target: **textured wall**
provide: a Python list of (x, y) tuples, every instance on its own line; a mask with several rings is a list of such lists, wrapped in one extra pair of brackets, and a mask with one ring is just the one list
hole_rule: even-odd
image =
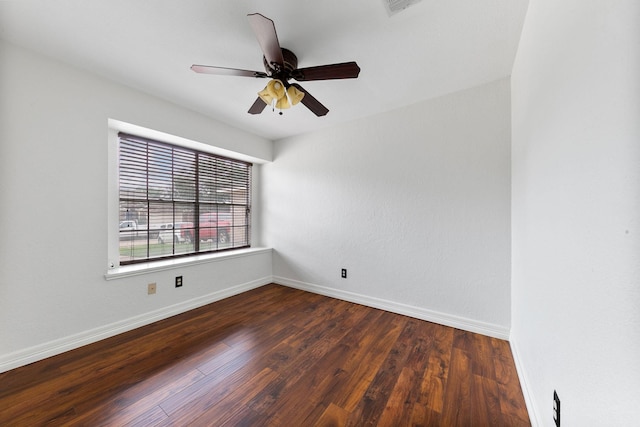
[[(105, 281), (108, 260), (107, 253), (108, 181), (108, 154), (108, 119), (113, 118), (199, 140), (267, 160), (271, 157), (271, 142), (242, 132), (175, 106), (6, 44), (0, 43), (0, 212), (0, 368), (7, 364), (70, 344), (68, 340), (91, 339), (91, 331), (105, 332), (105, 327), (125, 327), (128, 320), (165, 310), (234, 286), (245, 284), (271, 275), (271, 253), (140, 276)], [(147, 282), (157, 282), (159, 292), (150, 298), (146, 293)], [(180, 274), (184, 276), (185, 285), (180, 290), (173, 288), (173, 277)]]
[[(320, 287), (394, 304), (406, 305), (488, 324), (507, 330), (510, 323), (510, 144), (509, 81), (496, 82), (320, 132), (275, 142), (274, 162), (264, 166), (264, 188), (265, 242), (274, 249), (274, 276), (306, 286)], [(349, 279), (340, 279), (340, 270), (348, 268)]]
[(512, 344), (518, 357), (531, 407), (540, 425), (553, 426), (552, 398), (554, 388), (562, 401), (562, 426), (637, 426), (640, 419), (640, 222), (640, 3), (634, 0), (600, 1), (573, 1), (531, 0), (512, 77), (513, 139), (513, 213)]

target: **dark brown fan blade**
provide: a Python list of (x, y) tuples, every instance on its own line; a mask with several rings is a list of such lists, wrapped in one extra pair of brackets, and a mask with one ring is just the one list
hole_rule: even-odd
[(274, 23), (272, 20), (258, 13), (247, 15), (250, 24), (257, 38), (268, 64), (274, 68), (273, 63), (277, 64), (282, 69), (284, 65), (284, 60), (281, 48), (277, 36)]
[(361, 69), (356, 62), (347, 62), (345, 63), (334, 64), (311, 67), (294, 70), (291, 74), (291, 77), (299, 81), (324, 80), (357, 78)]
[(295, 87), (302, 92), (306, 93), (300, 102), (303, 104), (317, 116), (322, 116), (326, 115), (329, 111), (327, 108), (316, 99), (307, 91), (298, 84), (294, 83), (290, 85)]
[(258, 97), (254, 103), (250, 108), (247, 113), (254, 114), (259, 114), (263, 111), (267, 104), (259, 97)]
[(212, 66), (198, 65), (193, 64), (191, 68), (194, 72), (199, 73), (221, 75), (234, 76), (251, 77), (262, 78), (266, 78), (267, 74), (263, 72), (247, 70), (229, 68)]

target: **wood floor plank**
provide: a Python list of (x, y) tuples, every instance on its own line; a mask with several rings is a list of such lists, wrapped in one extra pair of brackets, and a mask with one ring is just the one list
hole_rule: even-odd
[(159, 419), (168, 418), (157, 404), (186, 389), (205, 377), (203, 373), (196, 369), (185, 370), (185, 365), (175, 365), (150, 377), (119, 393), (107, 394), (100, 403), (94, 402), (84, 402), (82, 406), (76, 405), (82, 415), (77, 417), (74, 421), (80, 424), (91, 425), (109, 424), (114, 425), (126, 425), (133, 422), (138, 416), (143, 418), (149, 414), (158, 414)]
[(313, 427), (337, 427), (346, 425), (349, 416), (349, 412), (342, 408), (332, 403), (324, 410), (322, 414), (315, 423)]
[(478, 375), (473, 374), (472, 377), (472, 407), (474, 425), (483, 426), (476, 420), (482, 420), (492, 426), (500, 426), (504, 425), (499, 402), (497, 384), (494, 380)]
[(268, 285), (0, 375), (0, 426), (11, 427), (51, 425), (78, 426), (183, 426), (188, 425), (271, 426), (526, 426), (530, 424), (508, 342), (282, 286)]
[(434, 355), (429, 358), (429, 363), (426, 371), (420, 386), (420, 394), (417, 399), (417, 403), (438, 413), (442, 413), (444, 402), (444, 394), (448, 371), (448, 357), (445, 362), (441, 355)]
[(503, 414), (510, 417), (515, 420), (519, 420), (518, 425), (529, 425), (529, 420), (528, 415), (523, 398), (521, 389), (518, 389), (510, 385), (502, 384), (498, 384), (500, 407)]
[[(341, 361), (353, 350), (346, 344), (332, 344), (326, 337), (322, 340), (318, 341), (314, 347), (305, 349), (305, 355), (298, 359), (296, 363), (289, 365), (289, 373), (282, 372), (282, 386), (279, 390), (278, 399), (270, 399), (273, 404), (265, 413), (274, 424), (304, 425), (309, 412), (319, 407), (323, 396), (329, 393), (332, 388), (344, 375), (344, 371), (338, 368)], [(279, 416), (283, 413), (289, 413), (285, 419)], [(290, 408), (297, 408), (294, 414), (290, 413)], [(266, 407), (263, 401), (261, 407)]]
[(410, 426), (433, 427), (445, 426), (440, 422), (440, 413), (437, 412), (423, 405), (416, 404), (413, 409), (413, 413), (411, 415), (411, 421)]
[(471, 426), (473, 418), (473, 410), (471, 397), (472, 379), (472, 361), (464, 350), (453, 347), (449, 371), (444, 398), (442, 421), (443, 425), (450, 426)]
[[(356, 330), (344, 342), (351, 347), (352, 351), (341, 363), (340, 368), (348, 373), (341, 387), (325, 399), (325, 404), (333, 403), (349, 412), (354, 410), (365, 394), (371, 382), (379, 370), (402, 330), (401, 319), (394, 316), (388, 316), (386, 312), (375, 311), (370, 313)], [(375, 327), (375, 332), (370, 331), (371, 325), (386, 325), (382, 327)]]
[[(353, 350), (349, 344), (344, 339), (347, 334), (351, 336), (368, 323), (367, 315), (371, 314), (371, 310), (366, 310), (353, 304), (343, 303), (346, 310), (350, 313), (348, 319), (340, 315), (341, 320), (338, 324), (354, 326), (348, 328), (331, 326), (336, 323), (329, 320), (326, 327), (334, 331), (330, 334), (306, 334), (307, 338), (303, 340), (287, 340), (289, 344), (286, 349), (277, 348), (277, 357), (280, 362), (273, 368), (280, 372), (282, 377), (282, 384), (277, 384), (252, 403), (252, 408), (260, 407), (262, 411), (276, 417), (281, 411), (280, 407), (294, 406), (301, 407), (300, 399), (305, 399), (304, 406), (311, 408), (316, 407), (323, 396), (327, 394), (343, 376), (344, 371), (340, 367), (343, 360), (348, 359)], [(299, 410), (298, 414), (304, 414), (303, 410)]]
[(404, 367), (401, 371), (397, 381), (390, 394), (386, 404), (379, 418), (378, 425), (383, 426), (406, 426), (410, 424), (413, 413), (413, 408), (417, 400), (416, 396), (412, 396), (415, 391), (416, 379), (418, 375), (414, 370), (409, 367)]
[(216, 370), (214, 374), (209, 375), (178, 393), (160, 402), (160, 406), (171, 418), (180, 420), (194, 418), (201, 412), (217, 404), (227, 395), (240, 385), (248, 381), (262, 370), (260, 363), (248, 355), (244, 357), (235, 359), (226, 364), (224, 368)]
[(454, 336), (453, 348), (458, 348), (464, 351), (471, 357), (472, 363), (472, 370), (474, 374), (488, 378), (495, 379), (495, 369), (493, 359), (493, 348), (490, 342), (486, 337), (466, 331), (456, 330)]
[(413, 339), (412, 331), (413, 323), (409, 318), (402, 318), (403, 329), (376, 375), (370, 383), (364, 396), (353, 411), (351, 411), (350, 422), (360, 425), (363, 420), (372, 420), (377, 423), (381, 413), (385, 408), (390, 395), (391, 390), (398, 379), (411, 351), (411, 343)]
[(494, 355), (493, 360), (495, 368), (499, 394), (499, 400), (502, 413), (509, 416), (518, 421), (519, 425), (529, 425), (529, 419), (514, 361), (511, 352), (509, 343), (495, 338), (490, 338), (490, 340)]
[(219, 425), (223, 425), (240, 413), (244, 411), (248, 402), (261, 390), (277, 378), (278, 374), (269, 368), (265, 368), (256, 375), (243, 383), (243, 387), (238, 387), (221, 400), (219, 404), (201, 412), (197, 418), (187, 424), (194, 427), (206, 427)]
[(123, 426), (132, 426), (149, 427), (158, 426), (167, 419), (167, 415), (157, 406), (153, 406), (145, 410), (140, 410), (136, 405), (125, 408), (121, 411), (109, 414), (94, 420), (76, 418), (71, 422), (63, 425), (74, 426), (95, 426), (100, 427)]

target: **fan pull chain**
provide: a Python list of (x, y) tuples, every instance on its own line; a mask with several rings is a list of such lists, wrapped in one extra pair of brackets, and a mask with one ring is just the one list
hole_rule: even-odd
[[(289, 93), (286, 87), (285, 88), (285, 94), (287, 101), (289, 105), (289, 106), (293, 105), (293, 104), (289, 95)], [(284, 112), (280, 111), (280, 115), (283, 115), (283, 113)]]

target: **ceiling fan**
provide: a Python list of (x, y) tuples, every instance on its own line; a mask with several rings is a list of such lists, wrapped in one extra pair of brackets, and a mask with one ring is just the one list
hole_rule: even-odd
[(271, 79), (263, 91), (259, 92), (258, 97), (247, 113), (260, 114), (267, 105), (271, 105), (276, 109), (285, 109), (300, 102), (319, 117), (328, 114), (328, 109), (297, 83), (290, 83), (289, 80), (304, 81), (357, 78), (361, 68), (354, 62), (349, 62), (317, 66), (297, 69), (297, 56), (289, 50), (281, 47), (278, 40), (274, 22), (260, 13), (246, 15), (264, 54), (263, 59), (265, 72), (203, 65), (192, 65), (191, 69), (198, 73)]

